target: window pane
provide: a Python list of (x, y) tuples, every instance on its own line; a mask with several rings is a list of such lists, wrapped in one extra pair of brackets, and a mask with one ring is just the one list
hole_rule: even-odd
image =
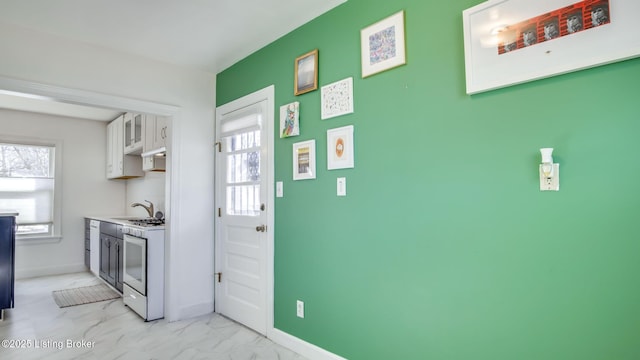
[(20, 214), (17, 218), (18, 228), (18, 234), (46, 234), (51, 233), (54, 216), (53, 212), (54, 206), (54, 154), (55, 148), (50, 146), (16, 144), (0, 143), (0, 208), (14, 210)]
[(226, 152), (234, 152), (238, 151), (251, 149), (260, 147), (260, 130), (255, 130), (257, 131), (252, 131), (241, 133), (226, 137), (223, 139), (226, 145)]
[(260, 185), (246, 185), (242, 186), (227, 186), (227, 214), (232, 215), (257, 216), (260, 214)]
[(232, 154), (227, 156), (227, 182), (231, 184), (232, 183), (255, 181), (260, 181), (260, 153), (257, 151), (253, 152)]
[(15, 210), (19, 212), (17, 219), (18, 224), (49, 223), (53, 221), (54, 179), (24, 178), (0, 178), (0, 208), (5, 209)]
[(34, 146), (14, 144), (0, 144), (0, 177), (53, 177), (53, 148), (45, 146)]

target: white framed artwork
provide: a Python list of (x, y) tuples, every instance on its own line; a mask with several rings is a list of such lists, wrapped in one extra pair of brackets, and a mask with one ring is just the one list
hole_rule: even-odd
[(316, 167), (315, 140), (309, 140), (307, 141), (299, 142), (293, 144), (293, 180), (316, 179)]
[(466, 89), (468, 95), (584, 69), (640, 56), (640, 37), (637, 33), (637, 16), (640, 12), (640, 1), (636, 0), (490, 0), (463, 11), (463, 22), (465, 55)]
[(362, 78), (405, 64), (406, 62), (405, 39), (404, 16), (404, 11), (400, 11), (361, 30), (361, 56)]
[(355, 112), (354, 111), (353, 94), (353, 76), (345, 79), (326, 85), (321, 88), (321, 119), (323, 120)]
[(354, 144), (353, 140), (354, 126), (352, 125), (327, 130), (327, 166), (328, 170), (351, 168), (354, 168)]

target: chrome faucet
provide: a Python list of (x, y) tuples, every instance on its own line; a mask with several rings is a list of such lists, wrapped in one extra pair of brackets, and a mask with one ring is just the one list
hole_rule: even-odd
[(139, 203), (135, 203), (131, 204), (131, 207), (135, 207), (140, 206), (144, 208), (148, 213), (150, 218), (153, 218), (154, 216), (154, 207), (153, 203), (147, 200), (143, 200), (149, 203), (149, 206)]

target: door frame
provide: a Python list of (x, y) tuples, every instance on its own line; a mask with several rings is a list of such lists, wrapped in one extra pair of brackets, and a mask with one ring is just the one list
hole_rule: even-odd
[[(268, 142), (266, 151), (268, 176), (265, 180), (267, 189), (266, 198), (267, 205), (266, 223), (267, 227), (266, 238), (267, 243), (266, 250), (266, 275), (265, 280), (266, 312), (266, 336), (271, 337), (273, 332), (274, 318), (274, 223), (275, 201), (275, 170), (274, 149), (275, 135), (274, 131), (275, 113), (275, 85), (264, 88), (222, 105), (216, 107), (214, 131), (217, 131), (218, 121), (222, 115), (254, 104), (266, 100), (266, 117), (264, 125), (268, 138)], [(214, 234), (213, 274), (217, 272), (216, 261), (219, 238), (219, 234), (217, 226), (218, 219), (216, 217), (216, 224)], [(221, 208), (225, 205), (220, 203), (220, 184), (216, 173), (214, 186), (215, 208)], [(216, 288), (215, 284), (213, 288), (214, 312), (218, 312), (215, 306)], [(216, 155), (214, 168), (217, 172), (218, 158)], [(221, 140), (216, 132), (215, 136), (216, 142)]]

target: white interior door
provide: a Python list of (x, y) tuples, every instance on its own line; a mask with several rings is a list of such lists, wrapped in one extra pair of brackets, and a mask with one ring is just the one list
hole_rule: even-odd
[(269, 147), (272, 133), (273, 112), (268, 100), (249, 96), (217, 108), (216, 128), (218, 143), (216, 161), (217, 222), (215, 254), (216, 264), (215, 311), (266, 335), (268, 322), (272, 317), (272, 247), (272, 198), (273, 178)]

